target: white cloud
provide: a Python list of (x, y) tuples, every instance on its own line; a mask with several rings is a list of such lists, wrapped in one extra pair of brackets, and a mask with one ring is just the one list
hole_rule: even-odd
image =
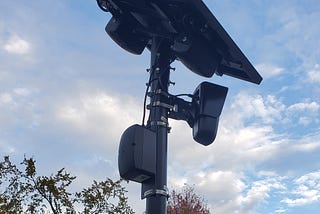
[[(243, 118), (250, 117), (250, 110), (257, 109), (256, 105), (263, 109), (258, 112), (256, 116), (264, 117), (268, 114), (266, 109), (270, 106), (284, 106), (273, 97), (271, 95), (266, 103), (260, 96), (254, 96), (249, 102), (252, 106), (246, 104), (247, 97), (244, 97), (236, 107), (227, 108), (222, 117), (220, 122), (218, 135), (214, 144), (207, 147), (202, 146), (192, 141), (191, 131), (189, 127), (174, 123), (169, 144), (170, 169), (175, 169), (175, 173), (169, 172), (170, 180), (173, 179), (177, 183), (181, 184), (187, 181), (190, 184), (196, 184), (197, 188), (209, 203), (214, 212), (218, 214), (227, 213), (256, 213), (257, 207), (270, 197), (272, 190), (284, 188), (276, 178), (276, 172), (266, 171), (258, 173), (260, 177), (268, 177), (267, 179), (255, 181), (247, 181), (243, 171), (249, 168), (255, 168), (256, 165), (264, 162), (277, 156), (281, 150), (284, 142), (277, 140), (277, 136), (274, 132), (271, 126), (267, 126), (262, 124), (248, 125), (244, 125)], [(278, 117), (280, 113), (274, 110), (274, 114)]]
[(31, 48), (31, 44), (25, 40), (17, 36), (12, 36), (3, 47), (7, 52), (14, 54), (27, 54), (30, 52)]
[(305, 117), (300, 117), (299, 120), (299, 124), (304, 125), (308, 125), (312, 122), (311, 118)]
[(275, 213), (285, 213), (287, 210), (288, 209), (280, 208), (276, 210)]
[(12, 90), (12, 91), (0, 93), (0, 104), (9, 104), (15, 102), (15, 103), (19, 102), (19, 98), (24, 97), (26, 97), (31, 94), (31, 90), (30, 90), (26, 88), (16, 88)]
[(15, 107), (19, 106), (19, 102), (21, 104), (22, 101), (21, 100), (22, 97), (26, 97), (31, 94), (31, 91), (29, 89), (25, 88), (15, 88), (17, 89), (13, 89), (12, 91), (0, 93), (0, 105), (11, 105), (10, 109), (12, 110), (16, 108)]
[[(40, 103), (37, 103), (38, 96), (30, 90), (26, 88), (16, 88), (0, 93), (0, 128), (3, 130), (8, 130), (7, 134), (2, 136), (16, 136), (15, 130), (19, 130), (22, 132), (27, 129), (31, 129), (38, 125), (38, 121), (41, 115), (44, 111), (39, 109)], [(13, 144), (12, 147), (16, 147)], [(15, 148), (18, 150), (20, 148)]]
[(239, 124), (234, 124), (237, 122), (245, 123), (246, 122), (255, 121), (255, 123), (271, 125), (278, 124), (289, 124), (293, 125), (297, 124), (305, 126), (317, 121), (318, 115), (319, 115), (320, 105), (317, 101), (307, 99), (307, 101), (299, 102), (293, 104), (288, 106), (283, 103), (282, 100), (284, 98), (279, 98), (273, 95), (268, 95), (264, 96), (257, 94), (250, 94), (246, 92), (242, 92), (233, 97), (231, 103), (231, 111), (224, 110), (222, 117), (226, 117), (230, 120), (234, 121), (233, 125), (241, 125)]
[(141, 108), (139, 103), (136, 102), (133, 98), (123, 95), (112, 95), (102, 92), (83, 93), (80, 97), (75, 97), (64, 101), (56, 111), (56, 119), (69, 130), (73, 130), (77, 133), (95, 135), (95, 137), (101, 139), (97, 143), (102, 143), (103, 147), (112, 145), (112, 147), (116, 146), (120, 136), (125, 129), (130, 126), (141, 121), (139, 113)]
[[(8, 142), (3, 142), (3, 140), (0, 140), (0, 147), (1, 155), (6, 154), (14, 154), (16, 151), (16, 149), (10, 145), (8, 145)], [(2, 157), (2, 156), (0, 157), (1, 159)]]
[(282, 119), (282, 114), (286, 107), (282, 102), (272, 95), (268, 95), (264, 96), (256, 94), (250, 94), (243, 92), (238, 94), (233, 98), (231, 106), (233, 117), (242, 117), (242, 119), (261, 119), (263, 123), (270, 124)]
[(320, 141), (316, 141), (318, 142), (309, 142), (301, 144), (297, 144), (292, 146), (292, 150), (307, 152), (313, 151), (320, 148)]
[(275, 190), (281, 191), (286, 189), (282, 182), (282, 178), (277, 176), (272, 176), (259, 180), (253, 181), (249, 180), (241, 173), (237, 173), (230, 171), (213, 171), (209, 172), (203, 172), (204, 176), (200, 178), (195, 174), (196, 189), (200, 191), (208, 202), (214, 213), (218, 214), (229, 213), (236, 213), (243, 214), (252, 213), (257, 213), (257, 209), (260, 204), (266, 202), (272, 195)]
[(316, 171), (316, 172), (309, 173), (298, 178), (294, 180), (295, 188), (291, 193), (293, 195), (292, 198), (286, 197), (288, 198), (284, 198), (281, 202), (286, 204), (291, 207), (302, 206), (309, 204), (318, 203), (320, 202), (320, 171)]
[(230, 171), (212, 171), (210, 172), (201, 172), (204, 174), (200, 177), (199, 174), (195, 175), (194, 178), (196, 182), (198, 188), (203, 192), (205, 191), (207, 196), (206, 199), (217, 202), (227, 201), (232, 199), (242, 192), (246, 187), (245, 183), (241, 179), (242, 176), (240, 174)]
[[(169, 143), (169, 150), (175, 153), (169, 156), (173, 165), (183, 173), (183, 169), (191, 169), (195, 167), (203, 168), (215, 166), (222, 170), (240, 170), (250, 166), (254, 166), (259, 163), (263, 162), (278, 155), (282, 150), (283, 146), (287, 144), (287, 140), (281, 140), (282, 137), (277, 135), (269, 123), (282, 118), (287, 106), (272, 96), (268, 96), (264, 99), (261, 95), (249, 95), (241, 93), (235, 96), (233, 105), (225, 109), (221, 117), (216, 140), (212, 145), (205, 147), (198, 144), (192, 140), (192, 130), (186, 125), (181, 122), (177, 122), (171, 123), (172, 127), (172, 132), (169, 139), (174, 143)], [(252, 117), (262, 118), (260, 123), (255, 120), (255, 123), (251, 122)]]
[(285, 118), (286, 124), (290, 124), (293, 126), (310, 126), (314, 124), (314, 123), (317, 124), (318, 122), (319, 115), (320, 105), (318, 102), (314, 101), (304, 101), (306, 102), (301, 102), (295, 103), (287, 107), (285, 114)]
[(15, 94), (22, 96), (27, 96), (31, 94), (31, 93), (30, 89), (26, 88), (17, 88), (13, 90)]
[(276, 177), (277, 175), (278, 174), (274, 171), (269, 171), (261, 170), (263, 171), (259, 171), (258, 174), (259, 176), (266, 177)]
[(169, 189), (170, 187), (177, 188), (181, 188), (186, 184), (188, 184), (188, 180), (187, 177), (182, 176), (178, 175), (174, 175), (173, 171), (168, 173), (172, 176), (170, 176), (170, 180), (168, 182)]
[(284, 73), (285, 69), (281, 67), (273, 66), (275, 65), (265, 64), (259, 64), (255, 66), (256, 68), (263, 78), (268, 78), (276, 76), (281, 74)]
[(311, 70), (307, 73), (308, 77), (308, 80), (313, 83), (320, 83), (320, 65), (318, 64), (316, 64), (312, 70)]
[(197, 168), (201, 170), (209, 169), (213, 167), (217, 170), (226, 171), (234, 170), (235, 171), (239, 171), (251, 166), (253, 167), (257, 164), (265, 161), (277, 155), (284, 142), (278, 141), (278, 137), (270, 126), (248, 126), (244, 127), (243, 124), (237, 125), (240, 122), (233, 118), (232, 123), (229, 122), (231, 117), (227, 116), (221, 117), (217, 138), (213, 144), (207, 147), (201, 145), (193, 141), (190, 127), (185, 126), (184, 128), (174, 125), (172, 128), (172, 132), (169, 136), (169, 163), (180, 175), (189, 176), (194, 173), (193, 169)]
[(0, 104), (7, 104), (12, 102), (13, 100), (12, 96), (10, 95), (12, 94), (7, 93), (4, 93), (0, 94)]
[(290, 106), (289, 106), (287, 110), (290, 112), (303, 111), (310, 111), (315, 112), (319, 110), (320, 106), (317, 102), (313, 101), (314, 102), (310, 102), (302, 103), (304, 102), (298, 103), (296, 103)]
[[(284, 1), (277, 5), (277, 9), (274, 8), (272, 15), (275, 20), (279, 20), (280, 27), (277, 32), (274, 36), (274, 40), (279, 44), (282, 49), (286, 49), (293, 53), (288, 56), (297, 58), (303, 62), (299, 65), (302, 65), (300, 72), (304, 74), (306, 69), (311, 65), (318, 63), (319, 57), (319, 50), (314, 47), (319, 47), (320, 43), (318, 36), (320, 32), (318, 27), (317, 20), (320, 15), (318, 7), (299, 5), (301, 4), (292, 4)], [(303, 33), (301, 33), (301, 29), (303, 29)], [(309, 4), (314, 6), (314, 3)], [(280, 14), (279, 11), (283, 11)]]
[[(217, 138), (214, 144), (207, 147), (204, 147), (192, 141), (191, 131), (189, 127), (181, 125), (183, 123), (177, 122), (171, 123), (173, 129), (170, 135), (169, 150), (170, 164), (172, 169), (176, 169), (175, 173), (169, 172), (170, 178), (180, 185), (186, 182), (190, 184), (196, 184), (198, 188), (209, 202), (215, 213), (257, 213), (257, 209), (259, 205), (269, 200), (277, 190), (286, 192), (282, 178), (278, 177), (279, 169), (284, 166), (276, 161), (293, 157), (297, 158), (297, 154), (303, 156), (305, 152), (315, 152), (320, 146), (316, 136), (300, 139), (291, 139), (284, 134), (280, 136), (276, 134), (271, 125), (275, 122), (287, 117), (288, 112), (304, 112), (308, 110), (312, 112), (319, 108), (316, 102), (304, 102), (294, 104), (289, 108), (284, 104), (275, 96), (270, 96), (250, 95), (242, 92), (236, 95), (233, 99), (234, 101), (231, 107), (226, 107), (221, 117)], [(258, 180), (246, 181), (245, 174), (241, 173), (247, 169), (253, 169), (259, 165), (268, 165), (270, 160), (279, 164), (275, 166), (271, 164), (271, 169), (276, 171), (268, 171), (264, 170), (257, 172), (258, 177), (266, 179)], [(275, 213), (283, 213), (287, 209), (275, 207)], [(227, 189), (218, 189), (227, 186)]]
[(246, 195), (241, 199), (242, 203), (242, 206), (244, 206), (244, 210), (253, 210), (261, 203), (268, 199), (270, 196), (271, 191), (276, 190), (281, 190), (285, 189), (285, 185), (284, 187), (282, 183), (280, 178), (268, 178), (264, 180), (262, 180), (254, 181), (251, 186)]

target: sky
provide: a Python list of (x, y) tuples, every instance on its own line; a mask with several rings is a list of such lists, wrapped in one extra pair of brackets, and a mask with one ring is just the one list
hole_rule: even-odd
[[(178, 62), (172, 63), (176, 70), (170, 76), (176, 84), (170, 87), (171, 94), (192, 93), (200, 82), (207, 81), (229, 87), (229, 93), (221, 116), (217, 138), (214, 143), (206, 147), (192, 141), (192, 131), (185, 122), (170, 120), (171, 131), (168, 144), (168, 189), (180, 189), (185, 183), (194, 186), (196, 192), (204, 197), (212, 212), (216, 214), (232, 213), (243, 214), (283, 214), (318, 213), (320, 209), (320, 29), (320, 2), (316, 0), (267, 0), (224, 0), (206, 0), (205, 3), (263, 77), (262, 84), (256, 85), (226, 76), (207, 78), (197, 76)], [(141, 56), (132, 55), (120, 48), (109, 38), (104, 29), (111, 16), (98, 8), (94, 0), (18, 1), (0, 0), (0, 156), (10, 155), (13, 161), (20, 162), (25, 155), (36, 159), (39, 173), (48, 175), (63, 167), (78, 177), (73, 189), (89, 186), (93, 180), (102, 180), (106, 178), (118, 179), (117, 156), (120, 136), (127, 127), (141, 123), (145, 85), (148, 79), (149, 51), (145, 50)], [(132, 182), (126, 185), (130, 204), (137, 213), (142, 213), (145, 207), (145, 201), (140, 200), (140, 184)]]

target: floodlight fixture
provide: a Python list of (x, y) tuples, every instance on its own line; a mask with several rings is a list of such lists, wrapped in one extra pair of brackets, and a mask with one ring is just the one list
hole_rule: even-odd
[(170, 102), (173, 106), (169, 112), (169, 118), (177, 120), (183, 120), (187, 122), (192, 129), (193, 139), (197, 142), (205, 146), (212, 144), (215, 139), (217, 133), (219, 120), (224, 104), (227, 94), (228, 88), (222, 86), (207, 82), (202, 82), (195, 90), (193, 94), (188, 96), (192, 97), (192, 101), (190, 102), (184, 100), (176, 96), (170, 96)]
[(221, 114), (226, 97), (227, 96), (228, 88), (207, 82), (203, 82), (195, 89), (194, 95), (193, 102), (196, 103), (196, 112), (193, 126), (192, 127), (194, 140), (201, 144), (206, 146), (211, 144), (215, 140), (218, 128), (219, 118)]

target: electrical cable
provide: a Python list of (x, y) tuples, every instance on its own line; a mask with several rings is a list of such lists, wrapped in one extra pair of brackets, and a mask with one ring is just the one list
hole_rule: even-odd
[[(147, 86), (144, 97), (143, 110), (142, 126), (145, 126), (145, 122), (146, 110), (146, 105), (148, 93), (152, 82), (156, 81), (157, 79), (160, 82), (160, 77), (152, 79), (151, 79), (153, 75), (153, 73), (150, 73), (150, 76), (148, 81)], [(162, 88), (161, 82), (160, 84), (161, 90)], [(150, 72), (152, 72), (151, 70)]]
[[(165, 92), (163, 89), (164, 89), (162, 81), (162, 77), (167, 70), (170, 69), (170, 63), (166, 68), (161, 70), (162, 71), (157, 78), (152, 79), (153, 75), (154, 77), (155, 68), (159, 68), (159, 66), (154, 64), (150, 70), (150, 75), (149, 80), (147, 84), (147, 86), (144, 97), (143, 112), (142, 122), (142, 126), (145, 126), (145, 121), (146, 111), (147, 103), (146, 105), (148, 93), (152, 82), (157, 81), (159, 85), (161, 90)], [(156, 50), (158, 50), (161, 44), (161, 41), (156, 48)]]
[[(147, 98), (151, 83), (159, 79), (160, 78), (157, 78), (151, 79), (153, 75), (153, 73), (150, 73), (150, 76), (148, 81), (147, 86), (144, 97), (143, 110), (142, 126), (145, 126), (144, 122), (145, 123), (146, 110), (146, 106)], [(150, 69), (150, 72), (152, 72), (151, 70), (153, 69)]]
[(147, 86), (144, 97), (143, 110), (142, 126), (144, 127), (145, 126), (144, 122), (145, 122), (146, 109), (146, 105), (147, 97), (151, 82), (151, 79), (152, 75), (150, 74), (149, 80), (147, 84)]

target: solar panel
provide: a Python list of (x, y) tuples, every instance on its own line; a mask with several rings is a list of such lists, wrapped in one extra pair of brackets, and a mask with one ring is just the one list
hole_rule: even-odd
[(221, 76), (225, 74), (236, 78), (258, 84), (262, 81), (262, 78), (254, 67), (203, 2), (202, 0), (99, 0), (104, 2), (104, 8), (111, 12), (113, 16), (106, 29), (111, 38), (123, 48), (128, 51), (135, 54), (141, 54), (146, 47), (150, 49), (150, 39), (155, 36), (171, 41), (171, 50), (177, 60), (179, 60), (188, 68), (195, 73), (205, 77), (211, 77), (215, 74)]

